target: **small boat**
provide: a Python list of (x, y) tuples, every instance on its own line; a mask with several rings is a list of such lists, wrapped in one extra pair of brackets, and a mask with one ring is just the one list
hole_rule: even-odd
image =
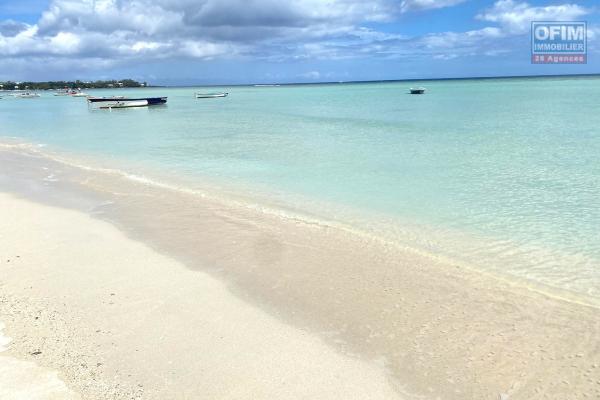
[(197, 99), (204, 98), (214, 98), (227, 97), (228, 95), (228, 93), (224, 92), (220, 92), (216, 93), (196, 93), (195, 96)]
[(88, 94), (81, 91), (81, 90), (66, 89), (64, 90), (58, 91), (54, 93), (54, 96), (62, 96), (81, 97), (86, 97), (89, 95)]
[(54, 94), (54, 96), (69, 96), (75, 93), (76, 92), (71, 89), (67, 88), (65, 88), (61, 90), (57, 90)]
[(165, 104), (167, 101), (167, 97), (134, 98), (127, 98), (120, 96), (114, 97), (87, 97), (88, 104), (100, 109), (126, 108), (141, 107)]
[(13, 96), (17, 98), (37, 98), (41, 97), (39, 94), (35, 93), (27, 92), (22, 93), (14, 94)]
[(422, 87), (418, 87), (420, 88), (410, 88), (410, 94), (424, 94), (426, 89)]

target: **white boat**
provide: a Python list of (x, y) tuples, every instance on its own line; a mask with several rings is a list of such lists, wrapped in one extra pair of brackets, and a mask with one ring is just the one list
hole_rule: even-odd
[(417, 87), (419, 88), (410, 88), (410, 94), (424, 94), (426, 89), (422, 87)]
[(227, 97), (228, 95), (228, 93), (223, 92), (220, 92), (216, 93), (196, 93), (195, 95), (197, 99), (202, 98), (214, 98)]
[(72, 94), (72, 91), (68, 89), (63, 89), (65, 90), (56, 91), (54, 94), (54, 96), (68, 96)]
[(17, 98), (37, 98), (41, 97), (39, 94), (35, 93), (27, 92), (22, 93), (14, 94), (13, 96)]
[(132, 98), (125, 98), (121, 96), (119, 97), (87, 97), (88, 104), (94, 108), (101, 109), (114, 109), (127, 108), (151, 106), (163, 104), (167, 103), (167, 97)]
[(81, 97), (85, 97), (89, 96), (88, 94), (81, 91), (82, 90), (64, 89), (66, 90), (59, 91), (55, 93), (54, 92), (54, 96), (62, 96)]

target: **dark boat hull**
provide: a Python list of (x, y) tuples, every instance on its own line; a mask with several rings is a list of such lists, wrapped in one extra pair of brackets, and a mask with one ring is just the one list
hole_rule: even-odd
[(128, 101), (132, 102), (139, 101), (147, 101), (148, 106), (152, 105), (156, 105), (165, 104), (167, 101), (167, 97), (162, 97), (140, 98), (94, 98), (92, 97), (87, 99), (91, 103), (95, 103), (108, 102), (117, 100), (125, 102)]

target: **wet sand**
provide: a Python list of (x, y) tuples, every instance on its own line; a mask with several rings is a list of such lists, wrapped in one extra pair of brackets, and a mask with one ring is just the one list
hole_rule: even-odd
[[(386, 399), (394, 396), (449, 399), (579, 399), (600, 397), (600, 310), (566, 301), (348, 230), (260, 212), (255, 209), (134, 182), (114, 174), (79, 170), (47, 159), (4, 153), (0, 183), (7, 190), (60, 207), (49, 208), (4, 196), (1, 202), (42, 209), (57, 227), (49, 223), (27, 253), (36, 257), (26, 268), (0, 263), (10, 281), (0, 289), (3, 297), (2, 307), (24, 307), (37, 303), (37, 310), (52, 310), (54, 317), (88, 324), (88, 328), (67, 333), (70, 323), (56, 324), (44, 340), (51, 350), (42, 365), (58, 370), (80, 392), (94, 381), (80, 369), (68, 370), (64, 360), (68, 352), (87, 354), (103, 349), (107, 355), (100, 361), (85, 359), (86, 371), (95, 364), (94, 376), (106, 386), (113, 377), (132, 396), (142, 383), (144, 398), (171, 393), (170, 398), (183, 398), (196, 390), (223, 389), (227, 375), (239, 383), (236, 387), (260, 398), (252, 388), (261, 383), (274, 390), (285, 390), (291, 375), (305, 382), (286, 392), (289, 398), (304, 398), (303, 387), (324, 385), (334, 391), (315, 389), (324, 398), (365, 398), (365, 392)], [(265, 331), (292, 330), (283, 337), (308, 335), (312, 343), (288, 346), (288, 340), (243, 341), (258, 336), (248, 325), (247, 313), (229, 313), (221, 319), (228, 335), (247, 333), (215, 349), (217, 327), (203, 328), (205, 307), (215, 307), (223, 296), (240, 308), (247, 307), (270, 321)], [(16, 349), (20, 340), (40, 340), (32, 319), (11, 311), (12, 319), (4, 318)], [(74, 225), (60, 225), (58, 216), (63, 214), (76, 215), (81, 226), (100, 224), (114, 235), (110, 242), (101, 244)], [(47, 247), (57, 232), (67, 235), (75, 235), (62, 246), (62, 257), (50, 268), (43, 269), (44, 261), (59, 244)], [(140, 246), (157, 258), (148, 271), (140, 260), (132, 261), (121, 246)], [(96, 256), (104, 262), (74, 277), (89, 244), (99, 244)], [(266, 370), (285, 374), (283, 381), (272, 375), (238, 377), (238, 371), (248, 365), (270, 366)], [(196, 289), (179, 290), (195, 280), (210, 282), (221, 289), (199, 298)], [(2, 225), (3, 237), (14, 237), (14, 230), (36, 231), (33, 226), (24, 226), (21, 219)], [(178, 378), (147, 379), (166, 370), (169, 361), (178, 366)], [(160, 340), (156, 331), (180, 338), (178, 342)], [(208, 368), (196, 357), (206, 351), (210, 352)], [(291, 362), (289, 355), (305, 355), (306, 364)], [(12, 242), (10, 250), (32, 240), (22, 233), (20, 242)], [(149, 362), (148, 354), (158, 352), (160, 362)], [(25, 348), (14, 356), (31, 359)], [(327, 363), (309, 350), (319, 348)], [(356, 385), (370, 388), (362, 393), (350, 388)], [(36, 281), (36, 290), (26, 288), (29, 281)], [(99, 327), (100, 322), (110, 323), (111, 329)], [(169, 392), (175, 387), (192, 392)], [(232, 354), (246, 354), (239, 362)], [(246, 393), (234, 393), (231, 398), (241, 398)], [(80, 208), (80, 212), (68, 211), (63, 208)], [(346, 372), (330, 372), (337, 366)], [(199, 340), (204, 334), (214, 338)], [(56, 179), (43, 181), (51, 174)], [(165, 280), (176, 280), (163, 286)]]
[[(3, 285), (0, 294), (0, 314), (13, 341), (0, 358), (0, 371), (10, 371), (0, 376), (0, 397), (4, 399), (58, 399), (77, 398), (73, 391), (85, 399), (177, 399), (196, 398), (245, 399), (350, 398), (373, 399), (401, 398), (381, 365), (337, 353), (314, 334), (286, 325), (259, 309), (236, 298), (219, 282), (204, 273), (190, 270), (144, 245), (127, 238), (113, 226), (78, 212), (44, 206), (3, 194), (0, 198)], [(59, 371), (63, 384), (51, 371)]]

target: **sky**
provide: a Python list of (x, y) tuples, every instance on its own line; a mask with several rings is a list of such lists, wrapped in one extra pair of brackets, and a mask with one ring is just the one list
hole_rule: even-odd
[[(523, 1), (513, 0), (0, 0), (0, 80), (85, 80), (130, 78), (164, 85), (271, 83), (445, 78), (462, 77), (600, 73), (600, 0)], [(531, 21), (588, 21), (588, 63), (584, 65), (547, 65), (531, 64)]]

